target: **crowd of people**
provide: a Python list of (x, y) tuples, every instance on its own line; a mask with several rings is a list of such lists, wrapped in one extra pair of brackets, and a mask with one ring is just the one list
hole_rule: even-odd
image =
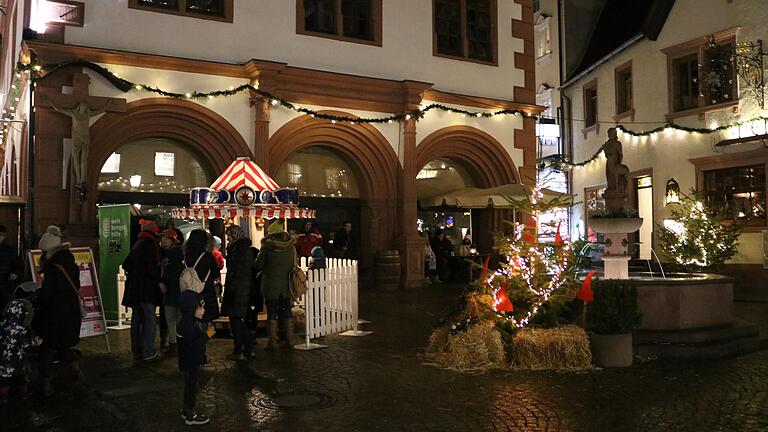
[[(241, 361), (257, 355), (255, 332), (259, 313), (266, 307), (267, 350), (278, 350), (280, 340), (287, 347), (293, 346), (293, 300), (289, 290), (289, 275), (296, 266), (299, 257), (308, 257), (310, 269), (325, 268), (326, 250), (334, 257), (355, 257), (356, 251), (351, 222), (343, 223), (332, 244), (325, 244), (318, 228), (308, 221), (299, 232), (286, 232), (280, 222), (271, 223), (259, 248), (254, 246), (243, 228), (235, 224), (226, 227), (224, 238), (226, 247), (222, 250), (222, 239), (202, 229), (191, 230), (186, 238), (170, 219), (161, 230), (157, 220), (141, 220), (139, 233), (122, 265), (126, 273), (125, 289), (121, 304), (131, 309), (131, 352), (136, 362), (151, 362), (163, 357), (176, 357), (185, 382), (184, 401), (181, 414), (187, 425), (206, 424), (209, 418), (196, 410), (197, 385), (201, 367), (207, 363), (206, 343), (216, 333), (212, 323), (220, 316), (228, 317), (233, 349), (226, 359)], [(79, 366), (79, 342), (81, 314), (79, 269), (60, 228), (51, 225), (42, 236), (38, 245), (43, 253), (40, 264), (43, 281), (33, 302), (14, 298), (14, 289), (24, 277), (25, 268), (16, 250), (4, 242), (8, 231), (0, 224), (0, 397), (0, 405), (15, 391), (24, 399), (30, 395), (28, 368), (32, 352), (36, 352), (39, 389), (45, 396), (53, 393), (54, 364), (60, 364), (76, 380), (82, 376)], [(226, 266), (226, 277), (222, 288), (222, 272)]]

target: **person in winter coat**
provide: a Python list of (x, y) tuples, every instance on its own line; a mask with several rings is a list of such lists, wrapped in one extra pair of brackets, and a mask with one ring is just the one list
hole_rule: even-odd
[(162, 300), (160, 262), (160, 250), (156, 238), (159, 229), (154, 222), (143, 220), (139, 222), (142, 228), (132, 249), (122, 264), (123, 269), (127, 272), (125, 290), (121, 305), (132, 308), (131, 331), (131, 345), (134, 359), (149, 361), (156, 359), (158, 355), (158, 351), (154, 345), (157, 324), (156, 315), (156, 308), (160, 305)]
[(227, 275), (221, 313), (228, 316), (234, 344), (234, 351), (226, 357), (231, 360), (243, 360), (245, 354), (251, 357), (255, 355), (253, 339), (245, 324), (245, 320), (250, 306), (251, 294), (254, 289), (253, 282), (253, 275), (255, 268), (255, 259), (250, 241), (241, 227), (236, 225), (232, 225), (227, 228), (226, 233), (228, 241), (227, 252)]
[(39, 241), (39, 247), (44, 253), (41, 259), (40, 266), (43, 276), (43, 281), (36, 301), (37, 309), (33, 322), (33, 329), (38, 336), (43, 339), (39, 354), (39, 373), (44, 395), (51, 395), (52, 365), (57, 358), (70, 365), (72, 373), (76, 376), (81, 376), (77, 353), (73, 350), (79, 343), (80, 328), (81, 322), (79, 292), (80, 287), (79, 268), (75, 261), (74, 255), (70, 252), (70, 242), (63, 243), (61, 230), (55, 226), (49, 226)]
[(187, 425), (200, 425), (208, 423), (209, 419), (204, 415), (196, 411), (196, 401), (198, 390), (198, 381), (201, 366), (207, 363), (206, 350), (207, 341), (213, 334), (207, 325), (202, 321), (206, 312), (206, 304), (200, 293), (188, 290), (181, 293), (179, 300), (179, 308), (181, 319), (177, 326), (178, 354), (178, 361), (179, 369), (184, 375), (185, 380), (182, 416)]
[(304, 257), (310, 257), (312, 248), (316, 246), (321, 246), (323, 243), (323, 239), (322, 235), (318, 229), (314, 227), (311, 221), (306, 221), (302, 230), (298, 233), (298, 237), (296, 241), (296, 249), (299, 256)]
[(177, 228), (176, 227), (174, 222), (173, 219), (168, 219), (168, 220), (165, 225), (165, 230), (172, 230), (175, 232), (176, 236), (174, 239), (174, 243), (177, 245), (182, 245), (184, 241), (184, 237), (182, 231)]
[(310, 263), (308, 268), (311, 270), (318, 269), (322, 269), (326, 268), (326, 260), (324, 252), (322, 247), (317, 246), (312, 249), (311, 254), (311, 258)]
[(23, 264), (19, 258), (17, 251), (6, 243), (7, 229), (4, 225), (0, 225), (0, 311), (4, 308), (7, 303), (11, 301), (16, 282), (23, 273)]
[(355, 249), (356, 243), (352, 233), (352, 223), (349, 221), (344, 221), (340, 230), (336, 232), (333, 242), (335, 257), (340, 258), (354, 259), (357, 255)]
[(430, 242), (431, 247), (436, 258), (437, 271), (439, 279), (437, 283), (450, 281), (449, 280), (451, 272), (450, 263), (451, 256), (455, 253), (451, 241), (446, 236), (444, 231), (438, 230)]
[(178, 304), (180, 293), (180, 289), (179, 285), (181, 273), (184, 267), (182, 247), (178, 245), (175, 238), (176, 234), (174, 230), (165, 230), (161, 237), (161, 243), (164, 257), (161, 272), (161, 289), (164, 293), (163, 302), (168, 330), (168, 338), (169, 344), (168, 351), (168, 355), (174, 356), (177, 352), (176, 325), (180, 318), (178, 310)]
[(277, 350), (277, 342), (278, 320), (283, 322), (286, 338), (286, 344), (292, 346), (293, 342), (293, 323), (291, 309), (293, 302), (289, 292), (289, 274), (296, 265), (295, 239), (291, 238), (289, 234), (282, 230), (280, 222), (273, 222), (269, 227), (267, 236), (262, 242), (262, 247), (257, 258), (257, 267), (261, 272), (261, 289), (267, 306), (268, 324), (268, 350)]
[(196, 229), (191, 232), (184, 246), (184, 261), (186, 267), (194, 267), (199, 277), (200, 281), (204, 281), (204, 288), (201, 294), (205, 303), (205, 315), (202, 320), (207, 324), (216, 319), (219, 315), (219, 310), (214, 281), (221, 277), (219, 268), (214, 258), (208, 249), (208, 233), (201, 229)]
[(8, 397), (11, 387), (15, 387), (19, 393), (22, 399), (27, 399), (29, 395), (27, 388), (28, 381), (25, 372), (25, 364), (28, 358), (27, 350), (33, 343), (32, 331), (29, 327), (33, 310), (30, 303), (18, 300), (12, 300), (2, 314), (0, 321), (0, 406), (8, 402)]

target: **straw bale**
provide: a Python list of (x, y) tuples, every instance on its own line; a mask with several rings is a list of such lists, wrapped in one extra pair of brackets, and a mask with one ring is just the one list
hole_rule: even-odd
[(448, 326), (435, 330), (430, 338), (430, 343), (424, 356), (428, 363), (446, 369), (465, 372), (478, 372), (490, 369), (501, 368), (505, 366), (506, 360), (500, 333), (495, 328), (495, 323), (491, 320), (486, 320), (471, 326), (465, 331), (451, 336)]
[(510, 348), (511, 367), (515, 369), (550, 370), (582, 370), (591, 368), (591, 354), (587, 333), (581, 328), (574, 325), (550, 329), (543, 329), (525, 328), (515, 333), (512, 338)]

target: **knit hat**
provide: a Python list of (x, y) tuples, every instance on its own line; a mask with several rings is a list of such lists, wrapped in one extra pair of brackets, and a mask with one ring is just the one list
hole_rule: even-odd
[(56, 226), (52, 225), (47, 228), (45, 233), (42, 236), (39, 242), (39, 248), (44, 251), (48, 252), (62, 245), (62, 234), (60, 228)]
[(280, 233), (284, 231), (283, 228), (282, 223), (279, 222), (281, 221), (273, 221), (269, 226), (268, 230), (268, 234), (275, 234)]
[(213, 236), (213, 244), (215, 248), (217, 248), (221, 245), (222, 241), (218, 236)]
[(323, 258), (324, 258), (324, 253), (323, 248), (319, 246), (316, 246), (311, 249), (311, 257), (316, 259)]
[(237, 241), (246, 237), (244, 230), (240, 226), (236, 225), (231, 225), (226, 229), (226, 233), (229, 238), (228, 241), (231, 245)]
[(141, 231), (148, 231), (155, 234), (159, 233), (160, 231), (158, 227), (153, 221), (144, 219), (139, 220), (139, 222), (141, 226)]
[(178, 236), (175, 230), (173, 229), (167, 229), (162, 232), (162, 237), (167, 237), (173, 240), (177, 240)]

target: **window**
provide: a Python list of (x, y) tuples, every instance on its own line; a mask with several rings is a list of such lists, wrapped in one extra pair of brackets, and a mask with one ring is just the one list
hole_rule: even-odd
[(698, 107), (699, 103), (698, 74), (698, 58), (697, 54), (692, 54), (673, 60), (673, 69), (674, 73), (673, 77), (674, 93), (674, 111), (679, 111)]
[(497, 5), (496, 0), (433, 0), (434, 28), (434, 55), (465, 59), (487, 63), (496, 63), (496, 35)]
[(58, 0), (48, 0), (47, 5), (48, 9), (46, 13), (47, 17), (46, 25), (57, 25), (64, 26), (69, 25), (82, 27), (84, 23), (84, 3), (80, 1)]
[(705, 198), (709, 206), (717, 211), (723, 217), (738, 220), (766, 219), (766, 189), (765, 164), (722, 169), (703, 171)]
[(226, 22), (233, 22), (233, 16), (234, 0), (128, 0), (128, 8), (165, 13)]
[(352, 42), (364, 43), (381, 46), (381, 16), (382, 0), (297, 0), (297, 34), (317, 36)]
[(536, 12), (540, 10), (540, 0), (533, 0), (533, 11)]
[(301, 165), (294, 163), (288, 163), (287, 166), (288, 176), (288, 180), (291, 185), (296, 186), (301, 185), (302, 176), (302, 172)]
[(707, 37), (700, 38), (662, 50), (668, 56), (668, 70), (670, 117), (677, 117), (690, 114), (685, 111), (697, 109), (700, 113), (723, 108), (722, 104), (735, 103), (739, 100), (736, 73), (731, 60), (732, 54), (735, 48), (735, 38), (738, 28), (732, 28)]
[(103, 174), (118, 174), (120, 171), (120, 153), (112, 153), (102, 167), (101, 172)]
[(632, 74), (631, 64), (627, 64), (616, 69), (615, 74), (616, 96), (616, 116), (628, 113), (633, 109)]
[(554, 119), (554, 115), (552, 107), (552, 88), (545, 84), (543, 84), (539, 90), (536, 96), (536, 104), (545, 108), (540, 115), (548, 119)]
[(162, 152), (155, 152), (155, 165), (154, 174), (157, 176), (174, 176), (174, 172), (175, 158), (174, 153)]
[(536, 55), (537, 59), (541, 58), (551, 53), (551, 26), (550, 28), (551, 19), (540, 14), (538, 21), (535, 27), (536, 31), (535, 35), (536, 49)]
[(585, 85), (583, 89), (584, 96), (584, 112), (585, 128), (593, 126), (597, 124), (597, 112), (598, 108), (597, 91), (597, 80)]

